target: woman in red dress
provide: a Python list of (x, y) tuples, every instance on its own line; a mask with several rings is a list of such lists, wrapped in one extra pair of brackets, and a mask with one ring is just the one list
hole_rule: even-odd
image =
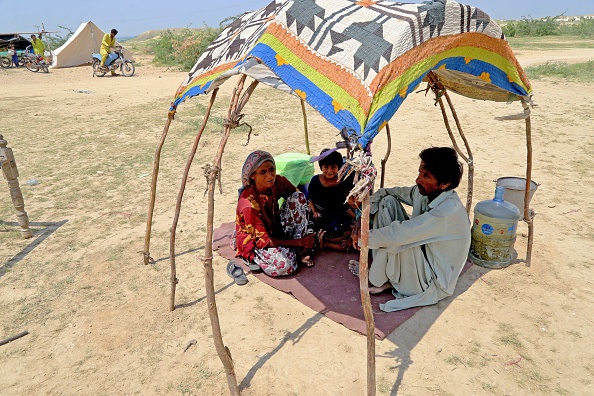
[[(284, 177), (276, 174), (275, 162), (271, 154), (265, 151), (259, 150), (253, 152), (247, 157), (242, 170), (242, 186), (240, 190), (236, 212), (236, 242), (237, 256), (256, 264), (269, 276), (289, 275), (295, 271), (301, 262), (309, 266), (314, 266), (312, 255), (315, 242), (315, 235), (309, 217), (309, 210), (306, 197)], [(283, 206), (279, 207), (278, 199), (285, 198)]]

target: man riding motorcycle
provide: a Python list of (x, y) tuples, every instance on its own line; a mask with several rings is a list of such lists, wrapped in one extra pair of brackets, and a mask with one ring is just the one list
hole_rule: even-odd
[[(107, 58), (110, 53), (111, 48), (114, 48), (116, 42), (115, 37), (118, 32), (116, 29), (111, 29), (111, 32), (105, 34), (102, 40), (100, 52), (102, 58), (101, 63), (101, 69), (107, 70), (105, 63)], [(112, 75), (117, 75), (113, 69), (111, 72)]]

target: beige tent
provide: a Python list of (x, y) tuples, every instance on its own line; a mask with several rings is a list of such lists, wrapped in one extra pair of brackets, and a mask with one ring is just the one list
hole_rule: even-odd
[[(92, 54), (99, 52), (103, 36), (106, 33), (91, 21), (89, 21), (81, 24), (77, 30), (63, 45), (52, 52), (53, 57), (52, 68), (58, 68), (71, 67), (89, 64), (92, 62)], [(132, 54), (124, 48), (124, 54), (127, 59), (133, 60)], [(121, 44), (116, 42), (116, 46)]]

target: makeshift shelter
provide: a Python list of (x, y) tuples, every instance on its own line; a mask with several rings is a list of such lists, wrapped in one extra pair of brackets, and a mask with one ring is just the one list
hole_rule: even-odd
[(27, 46), (31, 45), (31, 42), (25, 38), (25, 37), (18, 33), (4, 33), (0, 35), (0, 51), (6, 52), (8, 47), (11, 45), (13, 45), (16, 51), (21, 51), (26, 50)]
[[(103, 36), (106, 33), (91, 21), (89, 21), (81, 24), (74, 34), (61, 46), (52, 52), (53, 56), (52, 68), (60, 68), (71, 67), (89, 64), (92, 62), (92, 53), (99, 53)], [(133, 60), (132, 55), (128, 50), (124, 48), (124, 54), (127, 59)], [(122, 45), (116, 41), (116, 45)]]
[[(227, 27), (203, 53), (176, 92), (161, 139), (156, 150), (145, 239), (144, 262), (150, 262), (150, 236), (161, 149), (178, 106), (187, 98), (211, 92), (211, 99), (184, 171), (171, 230), (170, 249), (171, 271), (171, 300), (170, 309), (174, 309), (175, 286), (177, 282), (175, 267), (175, 234), (188, 172), (220, 85), (234, 75), (242, 75), (231, 98), (223, 135), (214, 161), (206, 173), (208, 184), (207, 232), (204, 257), (206, 291), (216, 349), (225, 367), (230, 393), (239, 394), (230, 352), (223, 343), (219, 326), (213, 283), (212, 254), (214, 191), (220, 170), (221, 158), (231, 129), (240, 125), (244, 116), (241, 111), (258, 84), (263, 83), (296, 96), (301, 101), (307, 142), (307, 122), (305, 116), (305, 102), (311, 106), (340, 131), (344, 141), (336, 143), (348, 148), (351, 159), (359, 168), (361, 179), (352, 194), (362, 199), (363, 207), (360, 267), (361, 296), (367, 324), (368, 356), (368, 394), (375, 394), (375, 368), (374, 319), (369, 301), (367, 263), (368, 252), (369, 194), (376, 173), (365, 152), (383, 127), (389, 133), (388, 122), (408, 95), (424, 82), (441, 109), (446, 128), (454, 147), (469, 167), (467, 211), (472, 203), (473, 157), (448, 93), (453, 92), (476, 99), (504, 102), (521, 102), (523, 112), (503, 119), (525, 119), (527, 143), (526, 193), (524, 219), (530, 228), (526, 263), (530, 262), (533, 228), (533, 212), (528, 209), (532, 158), (530, 113), (532, 89), (526, 76), (505, 39), (500, 27), (482, 10), (450, 0), (435, 0), (414, 4), (377, 0), (352, 1), (348, 0), (277, 0), (260, 10), (244, 14)], [(448, 105), (464, 144), (464, 152), (457, 144), (449, 123), (444, 98)], [(254, 80), (241, 96), (247, 76)]]

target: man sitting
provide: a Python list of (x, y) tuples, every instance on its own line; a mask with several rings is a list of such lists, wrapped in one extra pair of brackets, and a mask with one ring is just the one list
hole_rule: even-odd
[[(454, 188), (458, 186), (462, 176), (463, 169), (455, 151), (448, 147), (431, 147), (420, 152), (421, 163), (415, 186), (380, 189), (371, 196), (370, 207), (373, 218), (373, 228), (369, 232), (369, 247), (372, 251), (373, 260), (369, 271), (370, 293), (377, 293), (390, 289), (397, 299), (380, 305), (381, 309), (388, 312), (433, 304), (444, 298), (452, 295), (458, 278), (466, 261), (470, 245), (470, 223), (468, 215)], [(358, 276), (358, 262), (350, 261), (349, 268)], [(412, 217), (408, 216), (402, 204), (412, 205)], [(353, 232), (353, 246), (358, 247), (358, 233)]]

